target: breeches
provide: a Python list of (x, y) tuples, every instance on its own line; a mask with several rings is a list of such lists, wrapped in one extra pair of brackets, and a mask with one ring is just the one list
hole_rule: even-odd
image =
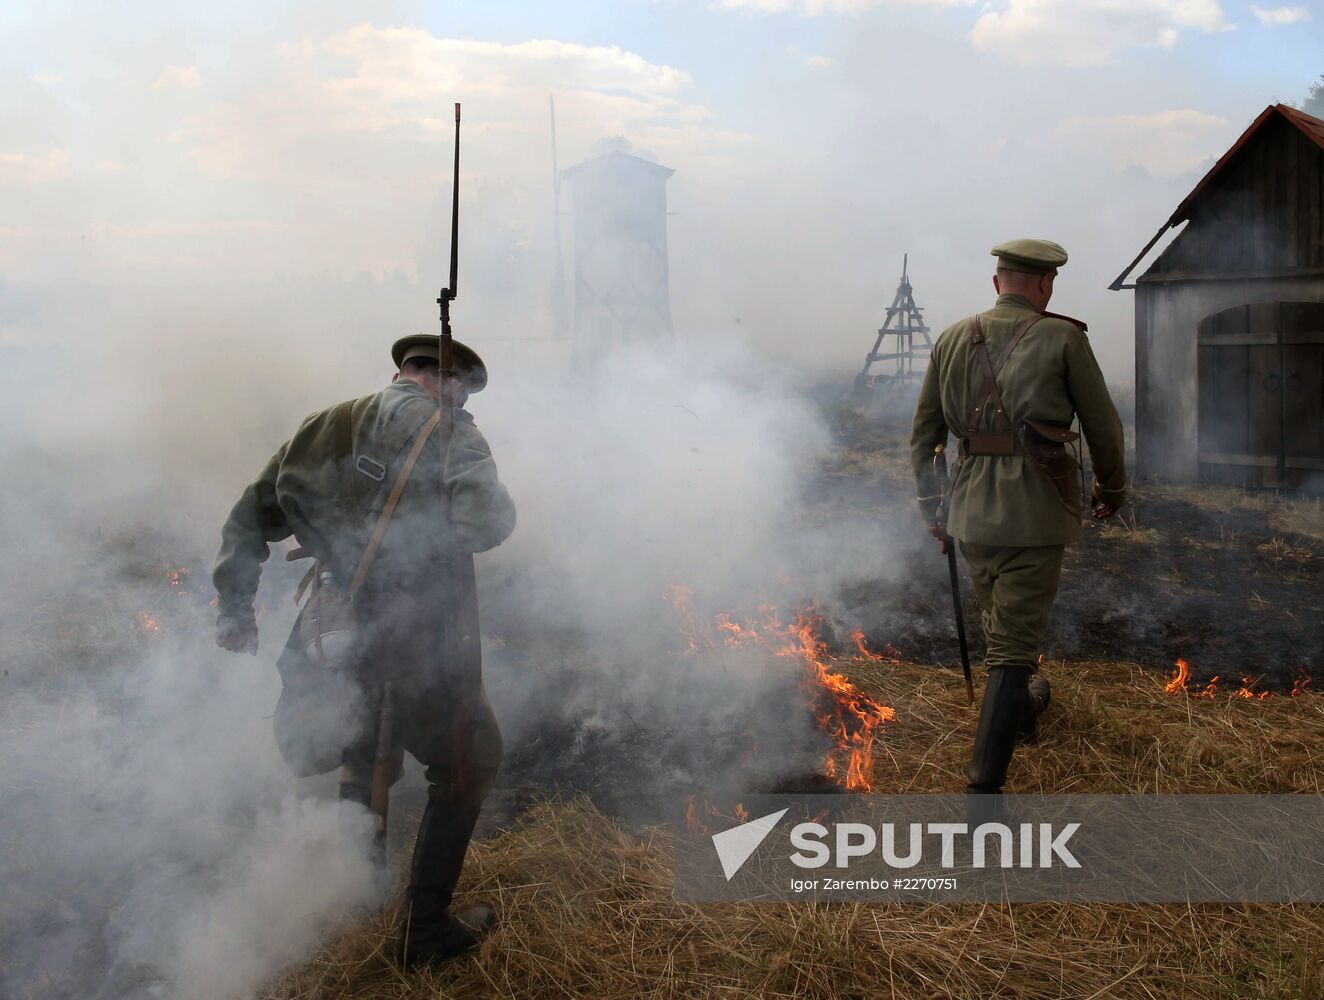
[[(450, 704), (398, 700), (395, 706), (396, 745), (402, 749), (397, 752), (392, 784), (399, 778), (402, 768), (402, 754), (405, 749), (424, 765), (427, 783), (474, 804), (481, 802), (493, 785), (502, 760), (503, 744), (498, 724), (485, 694), (480, 691), (472, 712), (465, 718), (452, 721)], [(367, 787), (371, 785), (375, 748), (370, 734), (346, 748), (340, 782)]]
[(1050, 610), (1059, 586), (1064, 549), (1062, 545), (1013, 548), (961, 542), (960, 549), (970, 572), (981, 613), (981, 621), (987, 644), (986, 667), (1033, 666), (1037, 661)]

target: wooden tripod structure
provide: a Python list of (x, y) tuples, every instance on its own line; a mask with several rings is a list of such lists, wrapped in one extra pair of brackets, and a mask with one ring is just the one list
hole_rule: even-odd
[[(864, 367), (855, 379), (856, 391), (862, 395), (876, 387), (894, 389), (915, 385), (922, 379), (932, 347), (930, 329), (924, 321), (921, 308), (916, 305), (908, 275), (908, 254), (903, 257), (903, 271), (897, 291), (871, 351), (866, 356)], [(883, 363), (883, 371), (872, 372), (873, 365)]]

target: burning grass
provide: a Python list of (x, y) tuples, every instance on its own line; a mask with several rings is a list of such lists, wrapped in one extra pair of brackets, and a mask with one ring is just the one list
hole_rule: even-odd
[[(500, 835), (472, 847), (460, 900), (490, 899), (505, 916), (499, 930), (475, 957), (459, 960), (436, 974), (402, 975), (386, 960), (398, 904), (340, 933), (316, 958), (269, 986), (267, 998), (353, 1000), (483, 996), (702, 997), (1159, 997), (1319, 999), (1324, 996), (1324, 906), (958, 905), (685, 905), (672, 898), (669, 847), (661, 830), (629, 831), (581, 799), (541, 803)], [(1172, 697), (1152, 673), (1124, 663), (1049, 665), (1056, 696), (1036, 747), (1022, 749), (1014, 765), (1012, 790), (1024, 792), (1324, 792), (1324, 698), (1314, 694), (1269, 699)], [(896, 706), (897, 714), (873, 748), (873, 780), (878, 791), (938, 792), (958, 789), (976, 714), (965, 706), (959, 673), (909, 665), (885, 664), (859, 657), (827, 664), (881, 703)]]

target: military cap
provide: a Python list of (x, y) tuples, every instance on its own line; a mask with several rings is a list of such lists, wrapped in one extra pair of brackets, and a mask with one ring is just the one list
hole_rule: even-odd
[(1044, 274), (1053, 273), (1067, 262), (1068, 254), (1062, 246), (1052, 241), (1036, 239), (1016, 239), (997, 245), (989, 252), (998, 259), (998, 266), (1003, 269), (1034, 274)]
[[(453, 340), (453, 360), (455, 373), (470, 394), (481, 391), (487, 385), (487, 370), (480, 356), (473, 350), (457, 340)], [(398, 369), (409, 359), (424, 358), (437, 362), (440, 357), (440, 335), (415, 334), (402, 337), (394, 343), (390, 354)]]

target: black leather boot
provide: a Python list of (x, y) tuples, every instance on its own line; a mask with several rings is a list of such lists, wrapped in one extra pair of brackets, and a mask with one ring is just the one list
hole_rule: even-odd
[(966, 771), (968, 780), (967, 791), (971, 793), (1000, 793), (1005, 781), (1028, 698), (1028, 667), (994, 667), (989, 670), (971, 759)]
[(479, 812), (479, 806), (454, 803), (432, 788), (419, 829), (414, 851), (396, 958), (403, 967), (416, 967), (432, 964), (461, 953), (477, 944), (483, 933), (495, 923), (495, 914), (491, 907), (479, 905), (454, 915), (449, 911), (452, 897)]
[(1018, 742), (1031, 743), (1037, 739), (1037, 721), (1051, 702), (1051, 685), (1047, 679), (1035, 671), (1029, 679), (1026, 702), (1018, 732)]

